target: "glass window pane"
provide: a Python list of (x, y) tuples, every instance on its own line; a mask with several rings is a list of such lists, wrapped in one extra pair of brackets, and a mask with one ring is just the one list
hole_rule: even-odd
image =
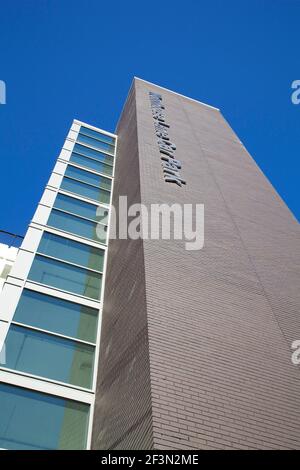
[(71, 165), (68, 165), (66, 170), (65, 175), (79, 180), (84, 182), (88, 184), (91, 184), (104, 189), (110, 190), (111, 188), (111, 180), (107, 178), (98, 175), (82, 169), (75, 167)]
[(80, 131), (80, 133), (82, 133), (91, 137), (105, 141), (109, 143), (114, 144), (115, 142), (115, 138), (91, 129), (83, 126), (81, 126)]
[(12, 324), (9, 329), (6, 339), (6, 361), (3, 367), (24, 372), (75, 385), (87, 388), (91, 388), (94, 363), (94, 347), (89, 345), (45, 333), (32, 330)]
[(54, 207), (86, 218), (91, 219), (95, 221), (102, 221), (103, 223), (107, 223), (108, 217), (108, 209), (103, 208), (99, 206), (85, 202), (63, 194), (58, 194), (54, 203)]
[(108, 204), (110, 203), (110, 192), (103, 189), (100, 189), (96, 187), (77, 181), (65, 177), (62, 182), (61, 189), (77, 194), (97, 202)]
[(47, 224), (48, 226), (59, 229), (72, 234), (77, 235), (102, 243), (106, 243), (107, 226), (90, 221), (86, 219), (79, 218), (73, 215), (53, 209), (49, 217)]
[(56, 288), (73, 293), (94, 299), (99, 300), (100, 296), (101, 288), (102, 275), (85, 269), (66, 264), (56, 260), (49, 259), (39, 255), (36, 255), (31, 268), (28, 278), (33, 281)]
[(110, 144), (103, 142), (97, 140), (90, 137), (86, 136), (82, 134), (79, 134), (77, 140), (79, 142), (85, 143), (85, 144), (95, 148), (98, 149), (105, 151), (113, 155), (114, 153), (114, 146)]
[(36, 292), (28, 290), (24, 290), (22, 294), (13, 318), (14, 321), (26, 324), (53, 332), (91, 342), (95, 342), (96, 338), (98, 318), (98, 311), (92, 308)]
[(74, 152), (79, 153), (88, 157), (90, 157), (100, 161), (103, 162), (113, 165), (113, 160), (114, 160), (112, 156), (101, 152), (82, 145), (76, 143), (73, 149)]
[(105, 174), (109, 176), (112, 176), (113, 171), (113, 167), (104, 163), (97, 161), (75, 153), (72, 153), (70, 160), (70, 161), (82, 166), (99, 172)]
[(53, 450), (57, 449), (66, 450), (82, 450), (86, 449), (89, 413), (89, 406), (81, 403), (1, 383), (0, 386), (0, 407), (1, 411), (0, 428), (0, 447), (11, 450)]
[(42, 237), (41, 241), (38, 248), (38, 252), (56, 258), (99, 271), (103, 271), (104, 251), (101, 249), (95, 248), (88, 245), (59, 236), (51, 233), (45, 232)]

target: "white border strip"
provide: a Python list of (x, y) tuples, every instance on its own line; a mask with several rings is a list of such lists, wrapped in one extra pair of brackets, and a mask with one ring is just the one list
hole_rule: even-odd
[(191, 98), (182, 94), (178, 93), (166, 88), (161, 86), (142, 79), (138, 77), (134, 76), (134, 80), (140, 81), (145, 83), (156, 87), (166, 91), (168, 92), (184, 98), (197, 103), (215, 110), (220, 111), (220, 109), (202, 102), (198, 100)]

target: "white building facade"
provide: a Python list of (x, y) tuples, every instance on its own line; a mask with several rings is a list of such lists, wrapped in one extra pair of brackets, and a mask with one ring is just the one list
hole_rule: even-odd
[(16, 247), (1, 243), (0, 244), (0, 293), (2, 289), (6, 279), (10, 272), (12, 268), (14, 262), (17, 256), (18, 250)]
[(90, 449), (92, 423), (99, 348), (111, 198), (112, 194), (117, 139), (115, 135), (81, 122), (74, 120), (68, 135), (19, 251), (0, 247), (2, 254), (3, 287), (0, 296), (0, 350), (5, 358), (0, 365), (0, 449)]

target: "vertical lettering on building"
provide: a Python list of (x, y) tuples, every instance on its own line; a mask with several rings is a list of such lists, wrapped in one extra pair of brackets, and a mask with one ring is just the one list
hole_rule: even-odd
[(180, 186), (187, 183), (181, 176), (179, 171), (181, 168), (181, 161), (175, 158), (176, 154), (176, 144), (170, 140), (168, 128), (169, 130), (170, 126), (166, 122), (164, 111), (165, 107), (162, 103), (162, 97), (160, 94), (149, 92), (152, 114), (154, 122), (154, 126), (157, 138), (158, 145), (162, 162), (163, 175), (166, 182), (174, 183)]

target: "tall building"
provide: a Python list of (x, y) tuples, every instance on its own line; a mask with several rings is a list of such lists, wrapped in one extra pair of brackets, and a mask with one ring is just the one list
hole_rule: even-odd
[[(215, 449), (300, 448), (300, 369), (291, 362), (291, 343), (300, 338), (299, 291), (300, 244), (298, 223), (217, 109), (142, 80), (134, 79), (114, 135), (75, 119), (0, 296), (0, 347), (5, 344), (5, 360), (0, 369), (0, 447), (11, 449)], [(108, 231), (112, 229), (112, 212), (116, 207), (118, 228), (120, 196), (126, 196), (128, 208), (139, 203), (150, 210), (156, 204), (204, 205), (205, 239), (203, 249), (187, 250), (185, 240), (120, 236), (108, 239)]]
[(90, 448), (99, 347), (107, 247), (107, 228), (113, 181), (116, 143), (116, 136), (79, 122), (74, 121), (10, 272), (7, 277), (0, 298), (0, 342), (5, 344), (0, 373), (0, 447), (7, 449), (83, 449)]

